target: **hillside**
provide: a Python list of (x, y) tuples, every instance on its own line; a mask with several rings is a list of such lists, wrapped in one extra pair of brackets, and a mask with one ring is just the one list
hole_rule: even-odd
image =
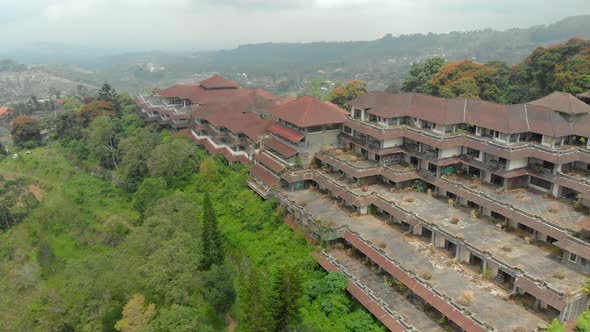
[[(357, 79), (367, 81), (371, 90), (382, 90), (392, 82), (401, 83), (412, 63), (434, 56), (442, 56), (452, 61), (466, 58), (481, 62), (498, 60), (513, 64), (522, 61), (538, 46), (561, 42), (576, 36), (590, 38), (590, 16), (575, 16), (552, 24), (528, 28), (497, 31), (492, 29), (436, 34), (432, 33), (394, 36), (389, 34), (377, 40), (362, 41), (298, 43), (269, 43), (245, 45), (229, 50), (194, 53), (170, 53), (159, 51), (116, 54), (113, 50), (98, 50), (90, 48), (40, 45), (12, 51), (6, 50), (0, 52), (0, 58), (11, 58), (30, 65), (28, 76), (41, 75), (48, 85), (68, 92), (73, 81), (99, 87), (106, 79), (119, 89), (134, 93), (143, 91), (147, 87), (166, 86), (176, 82), (194, 82), (207, 76), (212, 72), (219, 72), (247, 87), (258, 87), (282, 94), (295, 94), (308, 85), (314, 77), (320, 76), (329, 81), (346, 81)], [(11, 88), (0, 92), (0, 101), (26, 98), (33, 93), (44, 99), (47, 88), (19, 89)], [(7, 86), (17, 83), (10, 72), (5, 72), (0, 79), (0, 85)], [(30, 67), (33, 63), (37, 64), (45, 58), (45, 65)]]
[(430, 55), (443, 55), (450, 59), (471, 58), (478, 61), (485, 62), (492, 60), (500, 60), (510, 63), (520, 62), (538, 45), (561, 41), (576, 36), (590, 38), (590, 16), (568, 17), (559, 22), (544, 26), (537, 26), (525, 29), (512, 29), (505, 31), (498, 31), (490, 29), (440, 34), (435, 33), (393, 36), (389, 34), (380, 39), (371, 41), (297, 43), (273, 43), (246, 45), (227, 51), (221, 51), (211, 54), (211, 63), (218, 65), (251, 65), (266, 64), (271, 65), (286, 64), (346, 64), (370, 59), (375, 60), (389, 60), (408, 57), (415, 59)]
[[(0, 229), (0, 331), (115, 331), (115, 326), (135, 326), (147, 331), (224, 331), (230, 321), (244, 331), (256, 331), (255, 324), (266, 327), (290, 326), (298, 330), (315, 330), (384, 331), (383, 327), (364, 309), (346, 294), (347, 279), (341, 274), (326, 274), (311, 257), (314, 251), (301, 234), (295, 233), (280, 220), (285, 212), (277, 209), (272, 201), (263, 201), (246, 186), (247, 168), (240, 165), (229, 166), (218, 159), (209, 157), (185, 137), (172, 137), (169, 132), (144, 127), (129, 99), (115, 96), (120, 99), (119, 116), (94, 114), (95, 119), (90, 124), (81, 122), (82, 112), (66, 112), (57, 117), (57, 130), (42, 145), (29, 151), (23, 150), (0, 161), (0, 199), (3, 208)], [(116, 142), (118, 151), (116, 164), (104, 147), (105, 142)], [(281, 290), (285, 280), (289, 280), (290, 291)]]
[(430, 58), (423, 62), (412, 66), (409, 74), (404, 81), (402, 87), (402, 91), (423, 93), (447, 98), (464, 97), (481, 99), (495, 102), (512, 104), (531, 101), (550, 94), (556, 91), (577, 94), (590, 90), (590, 40), (578, 38), (573, 38), (564, 43), (552, 45), (548, 47), (538, 47), (523, 61), (516, 65), (510, 66), (503, 62), (495, 61), (483, 64), (469, 60), (462, 60), (451, 62), (439, 57)]

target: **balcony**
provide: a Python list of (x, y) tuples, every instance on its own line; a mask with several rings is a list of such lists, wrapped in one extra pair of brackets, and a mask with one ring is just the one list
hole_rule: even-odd
[[(469, 195), (460, 195), (466, 199), (482, 201), (482, 199), (491, 201), (499, 205), (496, 206), (491, 205), (490, 209), (497, 211), (509, 217), (517, 212), (523, 217), (513, 216), (515, 221), (520, 222), (525, 219), (534, 220), (537, 224), (542, 220), (553, 226), (542, 232), (555, 238), (564, 236), (564, 234), (556, 235), (555, 231), (576, 231), (577, 223), (580, 217), (585, 216), (575, 209), (571, 203), (566, 200), (551, 198), (536, 191), (523, 188), (508, 190), (502, 188), (485, 182), (479, 179), (474, 179), (470, 177), (457, 175), (452, 175), (436, 181), (442, 186), (445, 181), (456, 185), (461, 189), (471, 192)], [(460, 194), (456, 188), (447, 188), (456, 194)], [(547, 234), (551, 228), (553, 229), (552, 234)]]
[(501, 161), (497, 160), (489, 160), (485, 163), (493, 170), (506, 169), (506, 162)]
[[(420, 240), (389, 227), (381, 220), (372, 215), (360, 216), (351, 216), (350, 211), (340, 208), (328, 197), (324, 196), (313, 190), (303, 190), (284, 194), (299, 206), (304, 206), (305, 212), (321, 222), (326, 227), (338, 228), (345, 227), (344, 238), (360, 251), (380, 266), (417, 293), (422, 294), (423, 299), (443, 313), (460, 319), (461, 325), (465, 323), (483, 325), (489, 324), (501, 331), (512, 331), (519, 327), (533, 331), (543, 320), (512, 301), (507, 300), (509, 293), (500, 288), (491, 286), (493, 291), (481, 286), (480, 276), (460, 268), (454, 260), (444, 255), (432, 253), (431, 247)], [(455, 302), (467, 288), (475, 293), (472, 301), (468, 307), (461, 306)], [(474, 325), (462, 325), (463, 328), (475, 330)], [(427, 280), (420, 276), (428, 275)]]
[(419, 145), (416, 143), (405, 143), (401, 146), (405, 149), (410, 152), (415, 152), (415, 153), (419, 152)]

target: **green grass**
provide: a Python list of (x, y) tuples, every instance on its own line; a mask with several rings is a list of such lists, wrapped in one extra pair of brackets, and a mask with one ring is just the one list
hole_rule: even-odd
[[(0, 163), (0, 175), (12, 178), (23, 178), (28, 183), (37, 183), (44, 191), (44, 199), (23, 222), (0, 235), (0, 330), (16, 330), (23, 321), (42, 320), (35, 327), (44, 330), (43, 319), (57, 319), (62, 315), (46, 314), (55, 308), (55, 303), (48, 303), (51, 294), (60, 294), (62, 300), (74, 305), (68, 317), (84, 317), (84, 321), (95, 327), (100, 325), (100, 308), (105, 309), (102, 292), (115, 287), (121, 295), (137, 286), (126, 281), (141, 277), (140, 272), (132, 268), (124, 272), (126, 266), (141, 266), (146, 258), (144, 253), (133, 253), (124, 249), (129, 242), (124, 242), (122, 247), (111, 247), (106, 240), (114, 225), (126, 225), (132, 232), (138, 228), (140, 216), (132, 207), (130, 194), (112, 185), (109, 181), (91, 175), (76, 167), (58, 144), (51, 144), (14, 159), (10, 157)], [(202, 174), (194, 174), (191, 181), (181, 184), (181, 188), (171, 188), (169, 192), (180, 190), (194, 198), (200, 207), (205, 190), (210, 192), (218, 218), (220, 229), (227, 241), (228, 257), (236, 267), (244, 256), (266, 273), (265, 282), (269, 283), (274, 271), (285, 263), (299, 266), (305, 281), (318, 281), (327, 274), (313, 261), (312, 253), (318, 249), (309, 245), (302, 234), (293, 231), (284, 224), (271, 201), (264, 201), (246, 186), (247, 168), (242, 166), (229, 166), (218, 163), (218, 179), (206, 179)], [(39, 244), (44, 242), (51, 246), (56, 258), (54, 272), (43, 277), (39, 268), (29, 274), (34, 283), (26, 289), (16, 287), (23, 280), (22, 273), (30, 266), (36, 267)], [(329, 326), (333, 317), (311, 316), (309, 323)], [(222, 329), (223, 321), (218, 317), (210, 320), (216, 327)], [(233, 312), (232, 317), (239, 320), (240, 312)]]
[[(58, 289), (64, 285), (63, 265), (96, 254), (105, 254), (111, 251), (111, 247), (102, 243), (105, 230), (110, 223), (119, 222), (132, 226), (140, 216), (132, 209), (129, 194), (101, 179), (85, 173), (73, 165), (65, 156), (59, 145), (53, 144), (33, 150), (28, 154), (20, 153), (18, 158), (8, 157), (0, 163), (0, 174), (8, 179), (23, 178), (29, 183), (36, 183), (44, 190), (44, 200), (22, 223), (5, 232), (0, 234), (0, 303), (0, 322), (3, 322), (1, 330), (15, 330), (19, 319), (28, 308), (39, 300), (39, 296), (47, 289)], [(23, 270), (25, 266), (36, 265), (37, 247), (41, 240), (50, 244), (57, 259), (57, 271), (46, 279), (42, 279), (38, 270), (35, 276), (38, 281), (37, 285), (20, 291), (16, 287), (19, 271)]]

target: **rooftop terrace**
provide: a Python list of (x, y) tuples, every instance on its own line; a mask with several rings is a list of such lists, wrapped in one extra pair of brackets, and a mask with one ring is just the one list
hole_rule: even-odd
[(576, 210), (570, 202), (566, 200), (551, 198), (540, 192), (522, 188), (510, 190), (503, 190), (499, 187), (485, 182), (479, 179), (475, 179), (464, 176), (452, 175), (445, 178), (451, 182), (459, 184), (464, 186), (473, 192), (480, 193), (506, 204), (511, 204), (514, 208), (530, 214), (539, 216), (553, 224), (569, 230), (575, 231), (577, 222), (584, 214)]
[(404, 317), (406, 321), (420, 331), (430, 331), (434, 332), (443, 331), (445, 330), (437, 324), (436, 318), (428, 315), (423, 311), (418, 309), (410, 300), (385, 284), (383, 277), (369, 267), (362, 263), (361, 260), (355, 257), (350, 253), (343, 249), (338, 249), (334, 248), (327, 253), (337, 260), (336, 261), (346, 268), (347, 272), (371, 289), (372, 292), (378, 294), (381, 299), (391, 308)]
[(433, 247), (414, 237), (405, 235), (373, 216), (357, 216), (349, 211), (340, 208), (328, 198), (313, 190), (304, 190), (285, 193), (289, 199), (295, 202), (316, 218), (321, 220), (323, 224), (334, 227), (345, 226), (358, 233), (364, 238), (374, 243), (381, 243), (387, 255), (399, 261), (407, 268), (420, 275), (428, 272), (431, 276), (428, 282), (451, 298), (457, 299), (463, 295), (466, 291), (470, 291), (474, 294), (472, 302), (467, 309), (483, 320), (495, 327), (500, 331), (511, 331), (521, 326), (529, 330), (536, 329), (538, 325), (543, 324), (543, 320), (534, 313), (527, 310), (513, 301), (509, 300), (507, 291), (487, 281), (482, 281), (481, 277)]

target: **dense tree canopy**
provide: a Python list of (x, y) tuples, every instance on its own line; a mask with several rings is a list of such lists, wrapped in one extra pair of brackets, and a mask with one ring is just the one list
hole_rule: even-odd
[(447, 61), (443, 58), (438, 57), (434, 57), (428, 59), (421, 63), (413, 64), (410, 69), (409, 74), (404, 81), (402, 85), (402, 90), (406, 92), (415, 92), (427, 94), (433, 94), (431, 82), (434, 76)]
[(500, 61), (491, 61), (486, 64), (481, 64), (468, 60), (464, 60), (446, 64), (443, 59), (437, 58), (430, 59), (421, 64), (412, 66), (409, 75), (404, 82), (402, 90), (424, 93), (448, 98), (459, 97), (475, 98), (502, 103), (517, 103), (526, 102), (537, 99), (556, 91), (560, 91), (576, 94), (590, 90), (590, 41), (574, 38), (565, 43), (548, 47), (539, 47), (524, 61), (518, 65), (511, 67)]
[(367, 84), (359, 80), (353, 80), (343, 85), (339, 86), (332, 90), (328, 97), (328, 100), (338, 106), (345, 109), (349, 108), (348, 103), (352, 100), (363, 94), (367, 93)]
[(507, 65), (500, 62), (495, 62), (489, 65), (484, 65), (468, 60), (464, 60), (443, 65), (435, 75), (432, 80), (432, 94), (447, 98), (462, 97), (481, 99), (498, 102), (505, 102), (504, 91), (506, 88), (510, 73), (507, 69)]
[(39, 145), (41, 142), (41, 133), (39, 123), (39, 121), (29, 116), (19, 116), (14, 121), (11, 128), (11, 132), (15, 145), (23, 147), (33, 147)]
[[(246, 186), (247, 168), (240, 165), (228, 165), (215, 158), (208, 158), (185, 137), (173, 137), (170, 133), (142, 126), (131, 99), (120, 93), (121, 112), (97, 113), (83, 126), (84, 108), (59, 111), (47, 130), (55, 129), (46, 141), (46, 145), (16, 159), (7, 158), (0, 162), (0, 168), (16, 176), (16, 180), (0, 180), (0, 231), (0, 283), (2, 287), (0, 319), (7, 330), (42, 331), (217, 331), (226, 329), (226, 315), (230, 314), (240, 331), (317, 330), (353, 330), (383, 331), (383, 327), (340, 288), (333, 289), (328, 298), (308, 297), (306, 292), (327, 275), (314, 261), (311, 248), (301, 234), (293, 233), (283, 222), (273, 202), (262, 200)], [(38, 200), (28, 191), (29, 185), (38, 186), (47, 192)], [(319, 308), (338, 308), (339, 315), (316, 313)], [(244, 261), (239, 270), (233, 266)]]

